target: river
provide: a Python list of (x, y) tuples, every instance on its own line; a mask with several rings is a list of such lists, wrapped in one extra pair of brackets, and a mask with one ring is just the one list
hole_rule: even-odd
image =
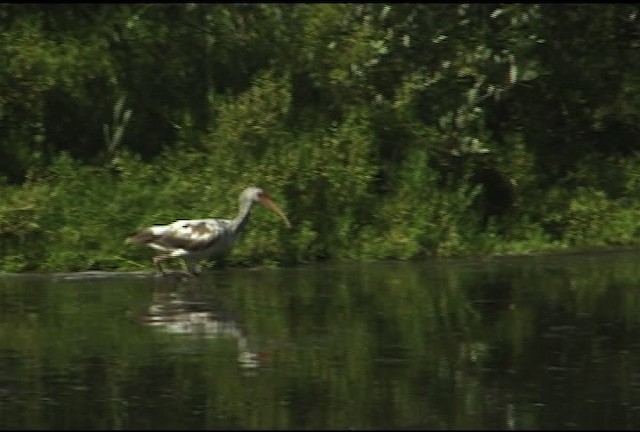
[(0, 429), (14, 429), (172, 429), (639, 429), (640, 421), (640, 251), (609, 252), (468, 260), (446, 260), (308, 265), (293, 268), (217, 269), (191, 279), (169, 276), (161, 279), (147, 272), (31, 275), (0, 275)]

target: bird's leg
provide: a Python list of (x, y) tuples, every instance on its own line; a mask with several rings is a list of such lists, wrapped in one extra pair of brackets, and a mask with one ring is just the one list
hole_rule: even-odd
[(162, 254), (160, 255), (154, 256), (152, 260), (154, 264), (157, 268), (160, 275), (164, 276), (165, 274), (164, 270), (161, 263), (165, 260), (171, 257), (170, 256), (169, 254)]
[(201, 269), (199, 268), (198, 264), (192, 261), (188, 260), (184, 260), (185, 265), (186, 263), (187, 272), (193, 276), (197, 276), (201, 273)]
[(188, 265), (186, 260), (182, 259), (184, 260), (180, 260), (183, 273), (189, 273)]
[(202, 268), (200, 264), (195, 264), (194, 269), (195, 274), (200, 275), (202, 272)]

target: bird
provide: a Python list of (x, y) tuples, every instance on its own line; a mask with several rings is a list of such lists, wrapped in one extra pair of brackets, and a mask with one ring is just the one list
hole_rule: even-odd
[(164, 275), (163, 262), (173, 258), (182, 258), (187, 267), (188, 273), (195, 276), (200, 273), (199, 261), (206, 258), (219, 258), (229, 253), (246, 226), (254, 203), (259, 203), (271, 210), (282, 218), (287, 227), (292, 227), (285, 213), (275, 204), (271, 198), (262, 188), (253, 186), (244, 189), (239, 196), (239, 208), (238, 215), (233, 219), (221, 219), (217, 218), (184, 220), (177, 220), (167, 225), (155, 225), (144, 228), (126, 238), (125, 242), (144, 245), (163, 252), (151, 258), (160, 275)]

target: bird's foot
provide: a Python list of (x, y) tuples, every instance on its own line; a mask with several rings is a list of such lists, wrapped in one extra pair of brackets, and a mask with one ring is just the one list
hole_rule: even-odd
[(199, 276), (199, 273), (191, 271), (183, 271), (181, 274), (186, 277), (189, 278), (195, 278)]
[(181, 279), (191, 279), (195, 278), (199, 276), (199, 274), (191, 271), (181, 270), (175, 270), (171, 272), (171, 275)]
[(192, 277), (197, 277), (201, 275), (202, 274), (201, 267), (198, 265), (190, 264), (186, 264), (185, 267), (187, 273)]

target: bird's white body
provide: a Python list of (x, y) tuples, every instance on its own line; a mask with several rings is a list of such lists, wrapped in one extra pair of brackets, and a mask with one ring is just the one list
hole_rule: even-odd
[(157, 256), (152, 259), (162, 274), (161, 262), (171, 258), (183, 258), (190, 272), (196, 274), (197, 262), (206, 258), (221, 257), (230, 251), (248, 221), (251, 208), (254, 202), (259, 202), (280, 215), (289, 226), (289, 223), (285, 215), (260, 188), (251, 187), (244, 190), (240, 195), (240, 206), (238, 216), (234, 219), (210, 219), (178, 220), (166, 225), (155, 225), (144, 229), (127, 239), (130, 242), (144, 244), (164, 253)]
[[(195, 220), (179, 220), (167, 225), (156, 225), (148, 228), (157, 239), (170, 239), (174, 241), (166, 243), (161, 241), (149, 243), (149, 246), (157, 250), (170, 253), (171, 257), (180, 257), (189, 256), (195, 260), (221, 255), (229, 251), (237, 237), (231, 228), (233, 220), (213, 219), (199, 219)], [(183, 240), (186, 245), (182, 247), (178, 246), (179, 240)]]

